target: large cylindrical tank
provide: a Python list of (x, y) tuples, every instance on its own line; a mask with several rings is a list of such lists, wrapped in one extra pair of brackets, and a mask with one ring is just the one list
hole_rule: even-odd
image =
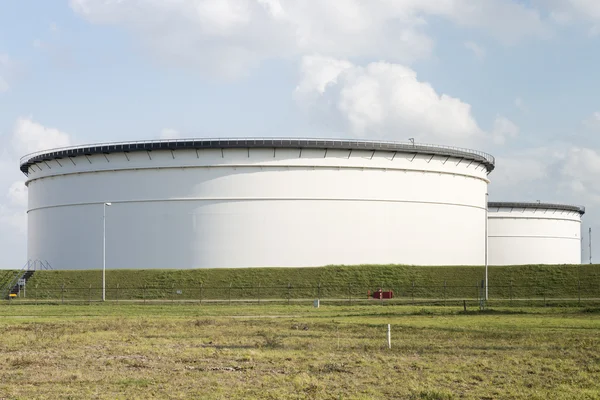
[(581, 216), (586, 212), (583, 207), (559, 204), (504, 202), (490, 202), (488, 216), (488, 244), (489, 248), (488, 261), (490, 265), (561, 264), (581, 264)]
[[(395, 263), (425, 265), (483, 265), (485, 258), (485, 236), (487, 176), (494, 166), (493, 157), (481, 152), (446, 147), (387, 142), (293, 139), (204, 139), (138, 142), (74, 147), (37, 153), (22, 158), (21, 169), (28, 177), (28, 258), (47, 260), (56, 269), (101, 268), (104, 253), (107, 268), (181, 268), (318, 266), (332, 264)], [(106, 240), (106, 249), (103, 253), (103, 236)], [(107, 214), (103, 230), (103, 211)]]

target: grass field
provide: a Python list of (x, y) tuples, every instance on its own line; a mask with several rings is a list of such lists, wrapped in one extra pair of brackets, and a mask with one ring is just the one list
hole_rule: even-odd
[[(57, 305), (33, 306), (2, 303), (0, 312), (0, 398), (20, 399), (41, 398), (110, 398), (309, 399), (600, 399), (600, 309), (563, 308), (499, 309), (480, 312), (474, 309), (464, 313), (461, 308), (424, 308), (389, 306), (327, 306), (317, 309), (307, 306), (108, 305), (95, 303), (89, 306)], [(387, 323), (392, 325), (392, 349), (387, 349), (386, 336)]]
[[(394, 290), (397, 296), (423, 298), (477, 298), (477, 284), (484, 278), (484, 268), (475, 266), (432, 267), (393, 265), (366, 265), (362, 266), (331, 266), (315, 268), (263, 268), (229, 269), (155, 270), (106, 270), (108, 299), (170, 298), (175, 290), (184, 292), (178, 298), (198, 299), (202, 296), (207, 299), (248, 298), (313, 298), (318, 295), (322, 298), (366, 297), (367, 291), (381, 287)], [(541, 298), (545, 296), (552, 298), (600, 298), (600, 265), (578, 265), (548, 266), (530, 265), (526, 266), (489, 267), (490, 297), (495, 298)], [(94, 299), (100, 298), (101, 270), (80, 270), (76, 271), (37, 271), (28, 282), (30, 297), (48, 298), (87, 299), (90, 293)], [(0, 287), (14, 276), (14, 272), (0, 271)], [(149, 288), (146, 292), (142, 292), (143, 287)], [(322, 288), (317, 292), (318, 284)]]

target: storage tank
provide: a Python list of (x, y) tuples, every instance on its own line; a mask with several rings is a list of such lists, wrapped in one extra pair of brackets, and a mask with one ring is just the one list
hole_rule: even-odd
[(490, 265), (561, 264), (581, 264), (581, 218), (585, 211), (584, 207), (574, 205), (518, 202), (489, 202), (488, 223), (488, 261)]
[(485, 258), (485, 238), (487, 175), (494, 167), (494, 157), (481, 152), (448, 147), (410, 143), (311, 139), (209, 139), (130, 142), (70, 147), (31, 154), (21, 159), (21, 170), (28, 176), (28, 258), (48, 260), (55, 269), (99, 269), (106, 256), (106, 268), (141, 268), (292, 267), (335, 264), (394, 263), (425, 265), (483, 265)]

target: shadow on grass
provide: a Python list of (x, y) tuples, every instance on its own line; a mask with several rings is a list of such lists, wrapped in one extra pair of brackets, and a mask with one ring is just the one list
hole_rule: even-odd
[(538, 314), (534, 311), (529, 311), (520, 309), (512, 310), (504, 310), (488, 309), (490, 308), (482, 310), (468, 310), (466, 311), (462, 310), (457, 312), (456, 314), (461, 315), (509, 315), (530, 314)]
[(589, 313), (600, 314), (600, 307), (586, 307), (581, 310), (582, 313)]
[[(414, 316), (441, 316), (464, 315), (497, 315), (536, 314), (540, 313), (536, 310), (524, 310), (520, 309), (510, 310), (497, 310), (491, 309), (481, 310), (475, 309), (466, 311), (462, 310), (450, 309), (446, 310), (437, 308), (430, 309), (425, 307), (417, 310), (398, 310), (383, 312), (371, 312), (367, 311), (363, 312), (351, 312), (340, 314), (340, 316), (347, 317), (372, 317), (376, 318), (383, 317)], [(311, 318), (331, 318), (330, 314), (321, 316), (311, 316)]]

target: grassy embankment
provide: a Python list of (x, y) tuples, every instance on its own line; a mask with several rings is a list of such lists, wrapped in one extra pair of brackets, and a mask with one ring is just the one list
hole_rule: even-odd
[[(145, 305), (39, 306), (0, 305), (0, 398), (22, 399), (37, 398), (109, 398), (298, 399), (549, 399), (600, 399), (600, 355), (600, 309), (549, 308), (517, 309), (462, 313), (460, 308), (441, 308), (338, 306), (315, 308), (303, 306), (283, 306), (263, 307), (243, 305), (237, 307)], [(388, 322), (392, 327), (392, 350), (386, 347), (386, 329)]]
[[(484, 268), (467, 266), (455, 267), (433, 267), (390, 265), (366, 265), (362, 266), (331, 266), (316, 268), (260, 268), (238, 269), (152, 270), (107, 270), (107, 295), (109, 299), (173, 298), (178, 299), (193, 299), (262, 298), (314, 298), (319, 294), (321, 298), (365, 298), (368, 290), (375, 290), (379, 287), (393, 290), (399, 298), (467, 298), (476, 299), (478, 294), (477, 283), (484, 278)], [(550, 266), (527, 266), (489, 267), (490, 297), (495, 298), (579, 298), (600, 298), (600, 265)], [(100, 294), (101, 270), (83, 270), (79, 271), (38, 271), (28, 282), (28, 297), (48, 298), (97, 299)]]

